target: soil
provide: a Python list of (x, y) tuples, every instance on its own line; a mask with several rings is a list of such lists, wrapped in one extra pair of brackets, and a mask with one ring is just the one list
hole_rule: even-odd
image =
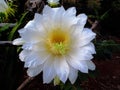
[(117, 54), (113, 55), (113, 56), (111, 60), (104, 60), (106, 61), (102, 60), (94, 60), (95, 63), (97, 68), (95, 69), (100, 73), (94, 78), (89, 78), (88, 81), (86, 81), (82, 83), (84, 85), (82, 85), (84, 89), (85, 90), (109, 90), (107, 89), (112, 90), (120, 90), (120, 54)]

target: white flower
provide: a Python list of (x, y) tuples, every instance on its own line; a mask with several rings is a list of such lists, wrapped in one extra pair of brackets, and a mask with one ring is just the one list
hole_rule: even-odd
[(7, 18), (9, 14), (10, 15), (14, 15), (14, 11), (15, 12), (8, 4), (8, 3), (3, 0), (0, 0), (0, 13), (4, 13)]
[(94, 39), (96, 34), (91, 31), (91, 30), (87, 28), (83, 28), (86, 23), (87, 17), (85, 14), (81, 14), (77, 16), (76, 15), (76, 9), (73, 7), (66, 10), (62, 7), (56, 8), (50, 8), (49, 6), (45, 6), (42, 14), (37, 14), (36, 12), (34, 19), (28, 22), (28, 23), (23, 29), (19, 30), (19, 31), (21, 38), (18, 39), (13, 41), (13, 44), (18, 45), (23, 44), (22, 48), (23, 50), (20, 54), (19, 56), (21, 60), (21, 61), (25, 62), (24, 67), (25, 67), (29, 68), (27, 72), (29, 76), (33, 77), (37, 75), (41, 72), (43, 71), (43, 82), (45, 83), (49, 83), (56, 77), (60, 79), (64, 84), (68, 78), (70, 80), (72, 84), (76, 81), (78, 74), (78, 70), (84, 73), (88, 73), (88, 69), (92, 70), (96, 69), (94, 63), (90, 60), (93, 58), (92, 54), (95, 54), (95, 49), (93, 43), (90, 41)]
[(0, 0), (0, 12), (4, 12), (8, 9), (8, 5), (7, 4), (4, 0)]
[(47, 2), (51, 5), (55, 5), (59, 4), (59, 0), (47, 0)]

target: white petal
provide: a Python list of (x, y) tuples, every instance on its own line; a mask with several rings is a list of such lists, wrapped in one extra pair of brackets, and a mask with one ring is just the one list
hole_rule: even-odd
[(75, 24), (71, 26), (70, 33), (72, 45), (72, 47), (80, 47), (81, 43), (81, 35), (83, 30), (80, 29), (78, 24)]
[(78, 25), (79, 24), (81, 28), (79, 29), (83, 29), (83, 28), (87, 21), (87, 16), (84, 14), (79, 14), (77, 17), (78, 21)]
[(0, 0), (0, 12), (5, 12), (9, 7), (5, 1), (4, 0)]
[[(51, 27), (52, 28), (60, 27), (61, 29), (62, 25), (61, 27), (62, 19), (63, 14), (64, 16), (65, 9), (62, 7), (58, 7), (60, 8), (53, 8), (54, 14), (53, 16), (52, 14), (52, 18), (51, 23), (53, 23)], [(51, 17), (50, 18), (51, 20)]]
[[(80, 47), (79, 52), (80, 53), (82, 53), (86, 55), (93, 54), (95, 54), (96, 53), (95, 48), (93, 44), (94, 43), (90, 43), (82, 47)], [(91, 59), (92, 59), (92, 58), (91, 57)]]
[(43, 72), (43, 83), (49, 83), (53, 80), (56, 75), (53, 63), (54, 63), (52, 58), (48, 58), (50, 59), (46, 61), (44, 65)]
[(44, 34), (42, 33), (38, 30), (39, 31), (34, 31), (35, 27), (34, 29), (29, 28), (28, 30), (28, 28), (24, 28), (24, 29), (19, 30), (19, 33), (22, 38), (27, 42), (39, 42), (41, 40), (40, 36), (41, 38), (41, 34)]
[(43, 23), (43, 16), (41, 14), (35, 13), (34, 19), (30, 21), (26, 24), (24, 28), (29, 29), (31, 29), (33, 31), (37, 31), (38, 32), (44, 30), (42, 23)]
[(40, 66), (37, 66), (33, 68), (29, 67), (31, 68), (28, 68), (27, 72), (28, 76), (33, 77), (39, 74), (40, 74), (41, 70), (42, 72), (43, 65), (38, 65)]
[(35, 26), (40, 25), (42, 25), (39, 23), (42, 23), (42, 18), (43, 18), (41, 14), (35, 13), (34, 19), (30, 21), (26, 24), (24, 28), (33, 29), (34, 31), (41, 30), (39, 28), (41, 28), (41, 26), (38, 28)]
[(42, 64), (48, 59), (49, 59), (50, 56), (44, 52), (31, 52), (25, 59), (25, 63), (24, 67), (35, 67)]
[(76, 8), (74, 7), (70, 7), (72, 8), (67, 9), (65, 13), (69, 16), (75, 16), (76, 14)]
[(71, 66), (76, 69), (79, 70), (84, 73), (88, 73), (88, 67), (86, 61), (82, 60), (79, 60), (79, 58), (73, 56), (69, 56), (69, 58), (67, 58), (67, 61), (70, 65)]
[(50, 29), (51, 30), (52, 26), (53, 28), (55, 23), (54, 22), (55, 19), (53, 19), (57, 16), (55, 16), (57, 11), (58, 11), (59, 8), (53, 8), (53, 9), (50, 7), (46, 5), (43, 10), (43, 23), (42, 23), (45, 29), (45, 30), (49, 30)]
[(85, 28), (82, 33), (79, 40), (81, 40), (79, 42), (80, 44), (78, 45), (82, 46), (86, 45), (91, 42), (91, 39), (92, 41), (95, 37), (97, 35), (93, 32), (91, 32), (93, 31), (87, 28)]
[(12, 44), (13, 42), (13, 45), (22, 45), (26, 42), (21, 38), (16, 38), (18, 39), (13, 40)]
[(42, 15), (38, 13), (35, 13), (34, 19), (35, 23), (39, 23), (41, 21), (42, 17)]
[(93, 31), (87, 28), (83, 29), (85, 30), (80, 29), (80, 25), (76, 24), (72, 26), (70, 32), (72, 44), (72, 47), (77, 47), (75, 48), (82, 47), (85, 45), (89, 44), (91, 41), (92, 40), (95, 38), (96, 34), (93, 32), (91, 32)]
[[(60, 20), (64, 14), (65, 12), (65, 10), (63, 6), (62, 6), (58, 8), (52, 8), (53, 12), (54, 10), (54, 15), (52, 15), (53, 17), (54, 24), (56, 24), (56, 23), (59, 24), (61, 23)], [(58, 22), (57, 23), (57, 21), (58, 21)], [(54, 26), (55, 26), (56, 25), (54, 25)]]
[[(81, 27), (79, 24), (74, 24), (71, 26), (71, 30), (73, 32), (72, 35), (75, 35), (76, 36), (76, 35), (79, 35), (80, 37), (82, 31), (83, 31), (83, 29), (80, 29)], [(80, 35), (79, 34), (80, 34)]]
[(61, 22), (61, 27), (64, 31), (64, 29), (69, 30), (71, 30), (71, 27), (75, 24), (77, 23), (76, 13), (76, 9), (74, 7), (70, 8), (65, 12), (60, 14), (62, 15)]
[(52, 9), (52, 8), (47, 5), (45, 5), (43, 11), (43, 15), (47, 16), (45, 15), (49, 16), (50, 15), (51, 17), (52, 13), (54, 14), (53, 10)]
[(35, 31), (43, 31), (44, 29), (44, 27), (42, 23), (43, 23), (43, 15), (36, 13), (35, 14), (34, 21), (34, 25), (33, 26)]
[(88, 68), (91, 70), (95, 70), (95, 64), (91, 61), (87, 61)]
[(33, 25), (34, 27), (34, 21), (32, 20), (30, 21), (26, 24), (24, 28), (29, 28), (34, 29)]
[(19, 53), (19, 57), (21, 61), (25, 61), (25, 58), (29, 55), (30, 51), (26, 50), (22, 50), (20, 54)]
[[(62, 6), (58, 8), (52, 8), (52, 11), (53, 9), (56, 15), (57, 13), (56, 17), (58, 14), (64, 14), (65, 12), (65, 10), (63, 6)], [(56, 11), (56, 9), (57, 9), (57, 10)]]
[(65, 59), (66, 58), (61, 57), (57, 56), (59, 57), (56, 57), (54, 63), (54, 67), (56, 71), (57, 75), (63, 83), (65, 83), (68, 77), (69, 73), (69, 67)]
[(78, 70), (74, 69), (75, 68), (70, 67), (69, 79), (73, 85), (76, 80), (78, 76)]
[[(90, 51), (88, 51), (85, 49), (84, 48), (84, 47), (80, 48), (74, 48), (70, 51), (69, 56), (73, 58), (75, 58), (79, 60), (91, 60), (93, 57)], [(86, 50), (86, 51), (85, 52), (85, 50)]]
[(40, 41), (42, 42), (27, 42), (24, 44), (23, 44), (22, 48), (26, 50), (30, 50), (39, 51), (45, 51), (45, 47), (43, 46), (45, 46), (44, 42)]
[(23, 43), (22, 49), (28, 50), (32, 50), (34, 45), (33, 43), (25, 43), (24, 45)]
[(85, 49), (88, 50), (90, 52), (92, 53), (90, 54), (96, 54), (95, 47), (93, 43), (91, 43), (87, 45), (86, 44)]

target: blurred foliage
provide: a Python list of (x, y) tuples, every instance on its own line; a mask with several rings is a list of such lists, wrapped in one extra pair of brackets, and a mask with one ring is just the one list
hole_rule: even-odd
[(11, 0), (6, 2), (8, 5), (8, 9), (4, 12), (0, 12), (0, 22), (8, 21), (9, 18), (15, 16), (15, 12), (17, 11), (17, 5), (15, 5), (14, 6), (13, 1), (12, 2)]
[(105, 59), (109, 59), (109, 61), (112, 57), (113, 53), (119, 52), (120, 54), (120, 44), (115, 43), (115, 41), (111, 40), (102, 40), (104, 41), (95, 42), (96, 50), (97, 54), (94, 56), (98, 59), (105, 60)]
[(113, 10), (117, 10), (120, 11), (120, 0), (115, 0), (112, 4), (112, 7), (115, 9)]
[(100, 0), (87, 0), (87, 7), (93, 9), (100, 9), (101, 8), (101, 4)]
[(13, 27), (13, 28), (10, 32), (9, 37), (8, 35), (8, 40), (12, 40), (15, 34), (15, 33), (23, 22), (24, 19), (28, 13), (29, 12), (25, 12), (25, 14), (24, 12), (20, 19), (17, 23), (15, 27)]
[(1, 33), (9, 29), (9, 24), (8, 24), (4, 25), (4, 26), (0, 28), (0, 36), (3, 34)]

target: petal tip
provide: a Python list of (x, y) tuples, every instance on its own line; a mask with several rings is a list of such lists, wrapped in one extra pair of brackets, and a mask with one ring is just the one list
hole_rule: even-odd
[(18, 38), (12, 41), (13, 46), (14, 45), (20, 45), (24, 44), (24, 40), (22, 38)]

